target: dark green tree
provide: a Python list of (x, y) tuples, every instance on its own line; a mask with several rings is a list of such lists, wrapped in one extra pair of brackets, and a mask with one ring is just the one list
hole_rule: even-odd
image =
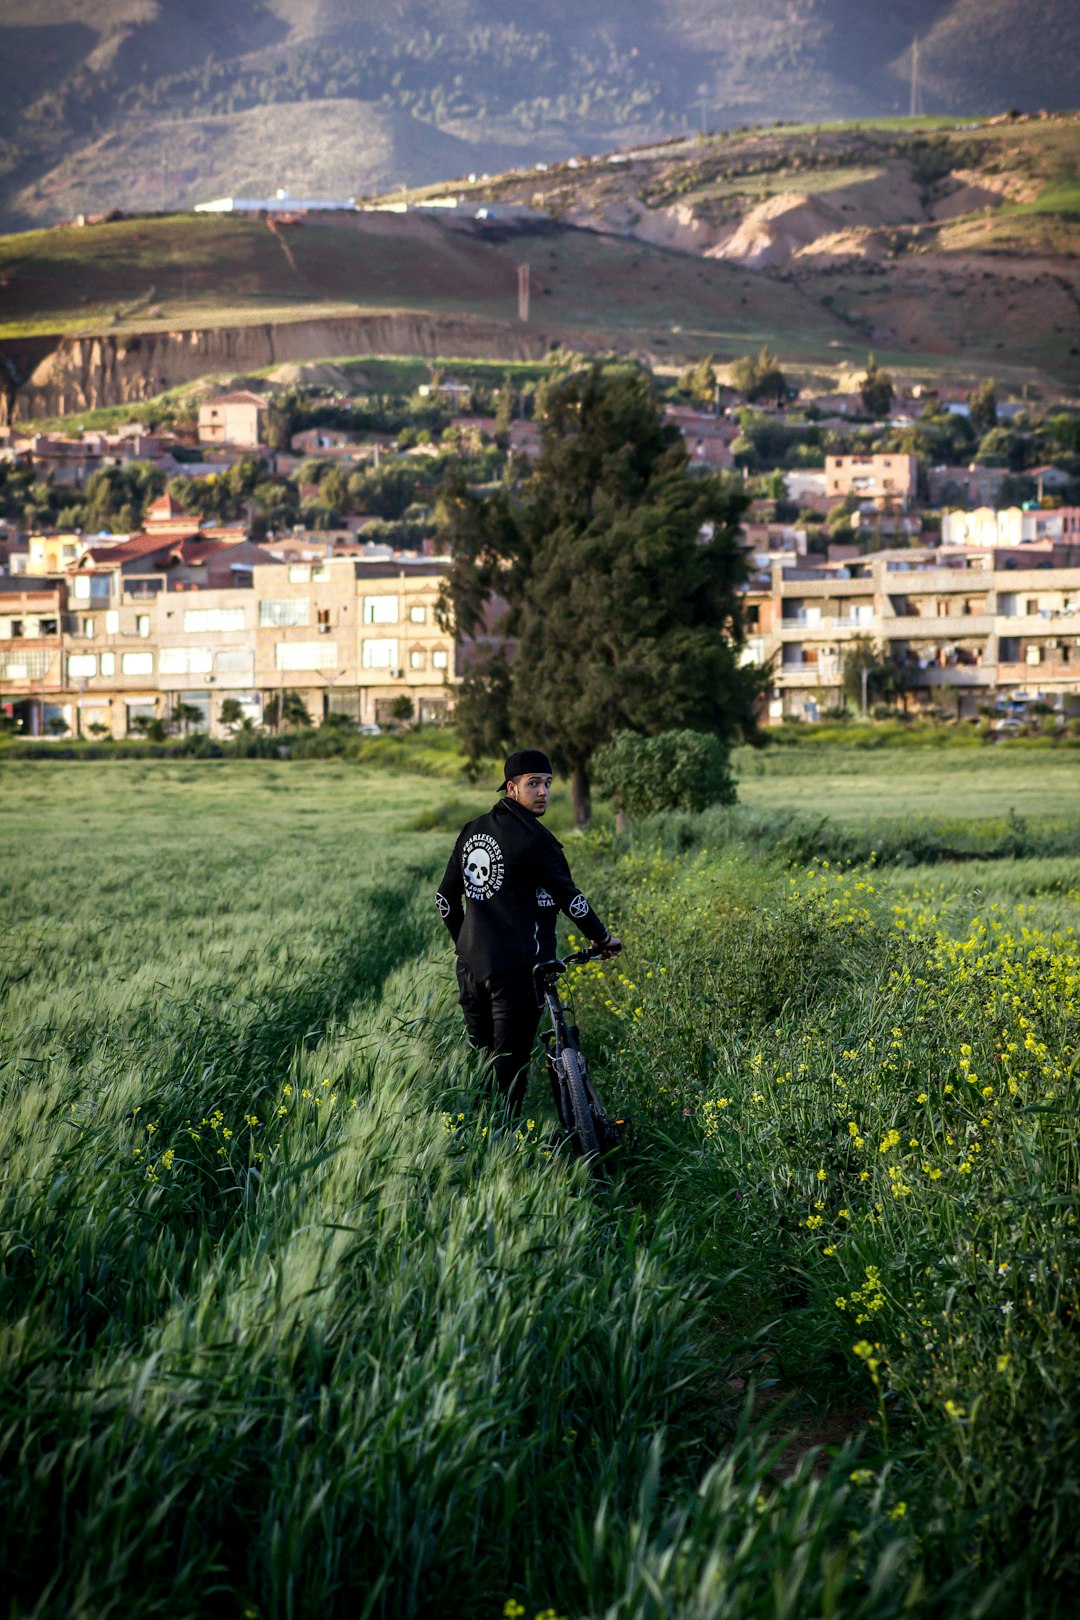
[(781, 403), (787, 396), (787, 381), (777, 358), (765, 345), (756, 356), (744, 356), (735, 361), (732, 372), (735, 387), (751, 402), (767, 401)]
[(747, 498), (719, 476), (690, 476), (686, 451), (677, 431), (664, 425), (649, 381), (636, 373), (595, 368), (565, 381), (546, 395), (540, 458), (521, 486), (480, 497), (452, 475), (444, 488), (439, 510), (453, 557), (441, 604), (442, 623), (486, 647), (458, 693), (455, 718), (471, 758), (510, 744), (545, 746), (572, 781), (575, 819), (582, 826), (589, 818), (590, 766), (594, 753), (620, 729), (647, 735), (685, 727), (729, 739), (741, 730), (752, 734), (761, 674), (739, 664), (742, 624), (738, 589), (746, 571), (737, 531)]
[(678, 383), (679, 391), (695, 404), (704, 407), (712, 406), (715, 402), (716, 392), (715, 357), (710, 353), (695, 365), (688, 368), (681, 375)]
[(887, 416), (891, 408), (895, 393), (893, 380), (890, 374), (878, 368), (874, 354), (869, 354), (867, 362), (867, 370), (859, 385), (860, 394), (863, 406), (868, 415), (878, 418)]
[(282, 721), (287, 726), (310, 727), (312, 723), (310, 714), (302, 697), (298, 691), (289, 688), (284, 694), (281, 710)]
[(171, 718), (174, 724), (178, 726), (185, 736), (195, 727), (201, 726), (204, 718), (202, 710), (199, 706), (182, 701), (178, 701), (174, 705), (171, 712)]
[(863, 674), (866, 674), (866, 704), (874, 702), (892, 702), (905, 690), (905, 671), (887, 645), (877, 645), (869, 635), (861, 634), (853, 637), (844, 647), (842, 670), (845, 696), (852, 703), (861, 708), (863, 696)]
[(969, 420), (974, 431), (980, 436), (989, 432), (997, 425), (997, 401), (994, 380), (989, 380), (969, 396)]
[(245, 718), (242, 705), (238, 699), (231, 697), (226, 697), (221, 703), (219, 713), (220, 723), (229, 730), (239, 729)]
[(509, 441), (509, 435), (513, 412), (514, 396), (511, 375), (506, 373), (496, 399), (494, 415), (494, 433), (497, 445), (505, 449)]

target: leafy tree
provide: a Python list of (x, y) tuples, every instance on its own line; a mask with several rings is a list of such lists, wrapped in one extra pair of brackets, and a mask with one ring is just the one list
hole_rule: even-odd
[(752, 734), (761, 672), (739, 665), (742, 624), (738, 589), (746, 570), (737, 530), (747, 499), (717, 475), (691, 476), (681, 436), (664, 425), (648, 380), (625, 370), (592, 369), (547, 392), (540, 458), (519, 489), (478, 496), (453, 472), (445, 484), (439, 510), (453, 557), (440, 608), (441, 622), (464, 636), (486, 637), (489, 650), (458, 692), (455, 715), (468, 752), (475, 759), (515, 740), (541, 742), (572, 779), (575, 819), (580, 826), (589, 818), (590, 765), (595, 752), (620, 729), (651, 735), (680, 726), (730, 739), (740, 728)]
[(413, 699), (408, 694), (401, 694), (392, 701), (390, 712), (392, 720), (400, 724), (407, 724), (414, 718), (415, 710)]
[(874, 354), (869, 354), (867, 362), (867, 370), (859, 385), (862, 404), (867, 414), (879, 418), (887, 416), (891, 408), (895, 394), (893, 380), (890, 374), (878, 368)]
[(845, 645), (843, 653), (843, 678), (845, 695), (852, 703), (862, 707), (863, 673), (866, 672), (866, 694), (868, 703), (893, 700), (904, 690), (906, 673), (890, 649), (883, 645), (876, 645), (869, 635), (856, 635)]
[(977, 464), (988, 466), (1004, 467), (1014, 472), (1022, 472), (1026, 459), (1027, 437), (1010, 426), (995, 426), (985, 433), (980, 440), (974, 458)]
[(1080, 455), (1080, 412), (1058, 412), (1047, 418), (1044, 426), (1047, 437), (1056, 450), (1061, 450), (1073, 455)]
[(688, 730), (671, 730), (650, 737), (620, 730), (595, 756), (594, 767), (597, 784), (611, 796), (619, 813), (632, 817), (645, 816), (667, 810), (701, 811), (711, 804), (733, 804), (736, 799), (735, 783), (730, 773), (728, 745), (715, 736)]
[(997, 401), (994, 380), (989, 380), (969, 396), (969, 420), (974, 431), (980, 435), (986, 434), (997, 425)]
[(274, 403), (269, 406), (266, 415), (264, 433), (265, 442), (270, 449), (286, 451), (290, 448), (292, 434), (294, 430), (292, 412), (280, 403)]
[(234, 730), (241, 726), (245, 718), (242, 705), (238, 699), (231, 697), (227, 697), (221, 701), (219, 715), (220, 723), (229, 730)]
[(716, 395), (715, 356), (709, 354), (695, 365), (686, 369), (679, 378), (678, 387), (680, 392), (696, 404), (705, 407), (715, 404)]
[(770, 400), (780, 404), (787, 396), (787, 381), (777, 358), (765, 345), (756, 357), (744, 356), (735, 361), (732, 372), (735, 387), (751, 402)]
[(199, 706), (180, 701), (174, 705), (172, 712), (172, 718), (186, 736), (193, 727), (200, 725), (203, 720), (203, 711)]
[(506, 374), (497, 396), (494, 414), (494, 433), (497, 445), (505, 449), (509, 441), (509, 435), (512, 419), (514, 398), (511, 376)]
[(308, 727), (312, 724), (310, 714), (303, 699), (298, 691), (290, 689), (285, 691), (281, 709), (282, 721), (287, 726)]

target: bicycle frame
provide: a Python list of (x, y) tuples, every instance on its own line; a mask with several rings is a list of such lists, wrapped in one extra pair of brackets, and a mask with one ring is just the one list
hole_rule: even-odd
[(545, 1044), (557, 1110), (562, 1124), (573, 1135), (579, 1151), (599, 1178), (605, 1178), (604, 1156), (617, 1140), (612, 1122), (608, 1120), (589, 1077), (575, 1028), (568, 1023), (569, 1010), (559, 994), (558, 979), (569, 966), (601, 958), (604, 953), (596, 948), (579, 950), (565, 958), (537, 964), (533, 971), (539, 1000), (547, 1009), (551, 1027), (541, 1037)]

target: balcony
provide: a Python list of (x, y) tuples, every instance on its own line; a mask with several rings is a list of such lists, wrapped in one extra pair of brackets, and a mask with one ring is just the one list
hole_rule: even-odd
[(804, 690), (833, 687), (840, 688), (842, 684), (842, 676), (834, 664), (823, 666), (812, 662), (800, 665), (782, 665), (774, 671), (771, 678), (772, 684), (777, 691), (796, 688)]
[(906, 615), (882, 615), (878, 622), (881, 636), (888, 640), (925, 641), (952, 641), (975, 637), (987, 637), (993, 633), (996, 621), (994, 614), (954, 614), (932, 617), (910, 614)]
[(957, 664), (943, 667), (935, 665), (920, 669), (909, 666), (906, 673), (912, 686), (959, 688), (968, 689), (994, 687), (998, 682), (999, 666), (992, 664), (977, 666)]
[(995, 667), (998, 684), (1037, 687), (1052, 683), (1080, 693), (1080, 657), (1074, 661), (1046, 660), (1034, 666), (1025, 662), (1000, 662)]

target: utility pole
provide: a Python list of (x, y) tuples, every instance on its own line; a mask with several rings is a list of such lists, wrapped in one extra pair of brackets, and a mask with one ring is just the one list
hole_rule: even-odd
[(913, 118), (922, 114), (922, 104), (919, 83), (919, 54), (920, 50), (918, 36), (914, 36), (912, 44), (911, 75), (910, 106), (910, 116)]
[(528, 263), (517, 266), (518, 286), (518, 317), (523, 323), (527, 323), (529, 319), (530, 293), (530, 271)]

